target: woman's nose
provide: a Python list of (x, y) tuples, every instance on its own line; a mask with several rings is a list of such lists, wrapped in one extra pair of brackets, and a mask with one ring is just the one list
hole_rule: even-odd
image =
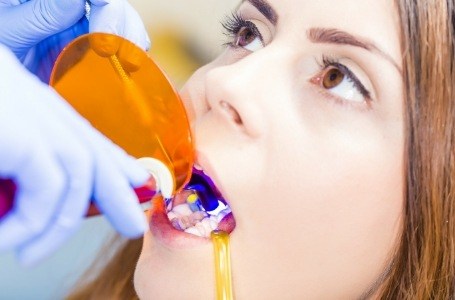
[(228, 122), (235, 127), (239, 128), (243, 133), (251, 137), (256, 137), (260, 135), (264, 132), (264, 107), (259, 100), (263, 95), (261, 95), (261, 83), (256, 74), (249, 70), (250, 66), (243, 64), (239, 70), (240, 64), (234, 64), (230, 65), (218, 67), (208, 72), (206, 76), (206, 95), (208, 104), (213, 112), (218, 114), (223, 121)]
[(230, 118), (233, 122), (239, 126), (243, 126), (243, 122), (240, 116), (238, 111), (229, 103), (224, 100), (221, 100), (218, 104), (230, 117)]

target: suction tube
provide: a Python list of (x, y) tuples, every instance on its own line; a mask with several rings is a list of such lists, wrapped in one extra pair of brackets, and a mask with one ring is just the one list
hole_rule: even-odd
[(229, 234), (223, 231), (214, 230), (216, 231), (212, 231), (211, 236), (214, 248), (215, 264), (216, 285), (217, 289), (216, 294), (216, 300), (233, 300), (232, 281), (231, 266), (230, 253)]

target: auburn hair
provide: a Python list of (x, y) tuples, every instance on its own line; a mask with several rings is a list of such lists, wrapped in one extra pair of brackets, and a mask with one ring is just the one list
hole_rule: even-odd
[(405, 206), (403, 214), (403, 229), (400, 243), (393, 259), (391, 270), (382, 287), (381, 299), (454, 299), (455, 261), (455, 183), (454, 138), (455, 106), (453, 89), (455, 85), (454, 66), (454, 1), (428, 0), (398, 0), (396, 5), (401, 19), (401, 35), (403, 58), (403, 73), (406, 132), (406, 172)]

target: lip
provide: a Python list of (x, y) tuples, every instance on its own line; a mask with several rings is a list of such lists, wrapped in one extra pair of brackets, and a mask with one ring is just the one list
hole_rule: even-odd
[(222, 219), (217, 228), (217, 230), (226, 232), (226, 233), (230, 234), (236, 226), (235, 220), (232, 213), (229, 213)]

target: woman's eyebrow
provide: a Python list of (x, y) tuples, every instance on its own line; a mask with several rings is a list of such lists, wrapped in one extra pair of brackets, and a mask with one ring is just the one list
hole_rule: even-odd
[(278, 16), (276, 12), (269, 3), (265, 0), (243, 0), (242, 3), (246, 1), (255, 6), (257, 10), (263, 14), (273, 25), (276, 25), (278, 21)]
[(382, 50), (374, 43), (340, 30), (331, 28), (310, 28), (307, 32), (307, 36), (310, 41), (314, 43), (324, 43), (344, 45), (348, 45), (365, 49), (372, 52), (375, 52), (381, 56), (394, 65), (394, 66), (401, 74), (402, 72), (400, 67), (398, 63), (394, 61), (392, 57), (384, 51)]

